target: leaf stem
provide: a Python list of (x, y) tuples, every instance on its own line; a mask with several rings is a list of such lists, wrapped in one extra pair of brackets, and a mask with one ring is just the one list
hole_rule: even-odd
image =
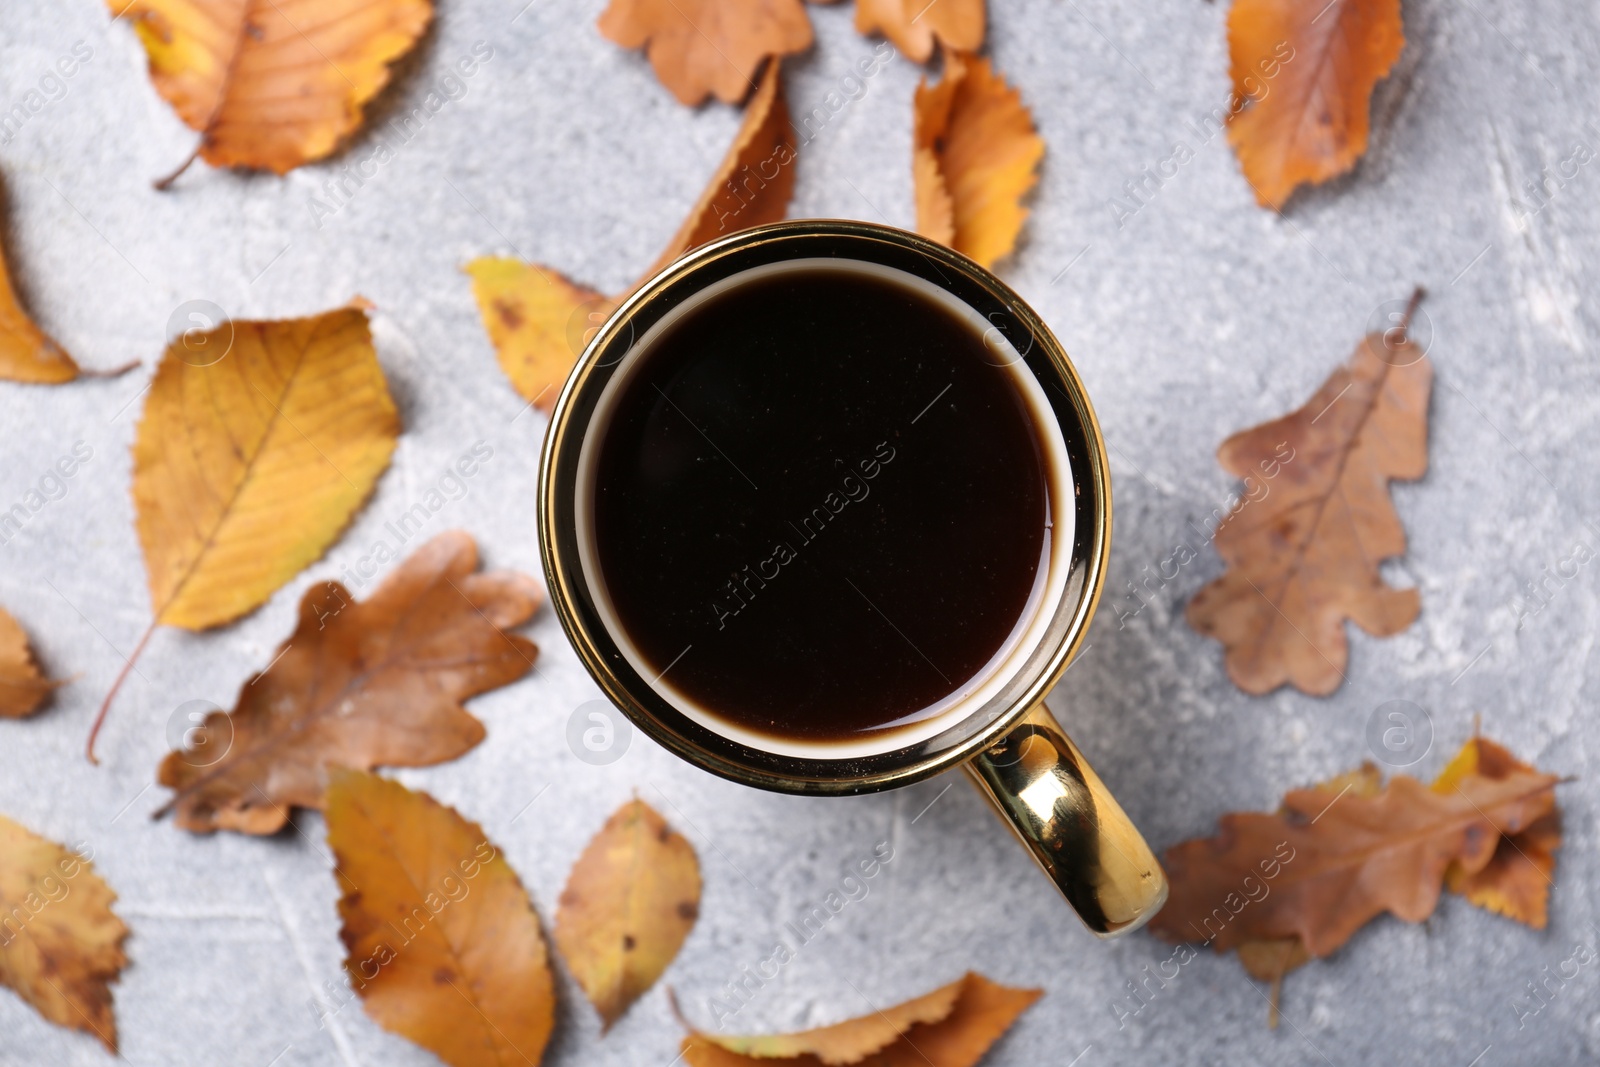
[(1413, 316), (1418, 307), (1427, 294), (1426, 289), (1418, 284), (1414, 289), (1400, 322), (1401, 333), (1406, 336), (1406, 340), (1409, 341), (1408, 331)]
[(205, 139), (201, 138), (189, 155), (174, 171), (162, 178), (153, 181), (152, 186), (159, 191), (165, 191), (177, 178), (183, 174), (199, 155)]
[(154, 617), (149, 626), (140, 638), (119, 672), (99, 709), (91, 727), (87, 740), (85, 754), (89, 762), (94, 765), (100, 764), (94, 752), (96, 740), (106, 718), (110, 707), (127, 676), (149, 641), (159, 623)]
[(121, 365), (106, 369), (79, 368), (80, 377), (109, 379), (119, 377), (142, 365), (142, 361), (135, 359)]

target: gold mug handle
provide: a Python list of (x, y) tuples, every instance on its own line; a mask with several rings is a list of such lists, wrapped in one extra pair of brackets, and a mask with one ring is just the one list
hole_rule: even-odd
[(1152, 918), (1166, 900), (1169, 883), (1146, 841), (1042, 701), (1038, 703), (995, 744), (963, 764), (965, 770), (1096, 937), (1109, 938), (1133, 931)]

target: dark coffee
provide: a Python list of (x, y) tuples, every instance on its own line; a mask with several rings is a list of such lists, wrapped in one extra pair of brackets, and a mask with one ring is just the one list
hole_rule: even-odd
[(973, 327), (942, 301), (882, 275), (819, 265), (750, 279), (714, 296), (676, 321), (639, 356), (610, 406), (594, 468), (593, 545), (619, 623), (657, 676), (704, 711), (764, 735), (812, 741), (846, 741), (914, 718), (972, 682), (1013, 634), (1047, 565), (1050, 462), (1019, 381)]

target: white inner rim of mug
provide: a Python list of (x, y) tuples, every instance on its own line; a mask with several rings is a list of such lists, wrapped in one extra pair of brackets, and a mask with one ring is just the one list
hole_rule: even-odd
[[(973, 307), (933, 283), (898, 269), (867, 261), (817, 257), (766, 264), (733, 274), (690, 296), (655, 323), (622, 357), (597, 402), (580, 446), (574, 515), (581, 570), (607, 631), (634, 671), (664, 700), (697, 724), (736, 743), (773, 754), (808, 759), (858, 759), (892, 751), (932, 738), (985, 706), (1010, 683), (1045, 636), (1063, 596), (1071, 568), (1075, 515), (1071, 464), (1057, 418), (1040, 384), (1007, 338)], [(818, 741), (760, 733), (736, 724), (703, 707), (670, 684), (637, 648), (616, 613), (595, 549), (594, 526), (595, 472), (603, 430), (618, 397), (635, 373), (655, 340), (685, 315), (729, 289), (776, 273), (828, 270), (869, 274), (913, 290), (943, 305), (972, 327), (1010, 375), (1032, 414), (1048, 470), (1046, 521), (1041, 572), (1011, 633), (987, 663), (957, 689), (939, 701), (858, 739)]]

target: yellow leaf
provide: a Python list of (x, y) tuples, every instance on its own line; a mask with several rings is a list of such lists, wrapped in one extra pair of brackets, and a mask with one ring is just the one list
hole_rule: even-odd
[(1042, 995), (1042, 990), (1004, 987), (970, 971), (960, 980), (916, 1000), (831, 1027), (798, 1034), (764, 1038), (727, 1038), (695, 1032), (684, 1040), (682, 1050), (688, 1067), (757, 1067), (761, 1065), (803, 1067), (868, 1063), (873, 1067), (973, 1067), (1022, 1012)]
[(170, 344), (152, 382), (134, 446), (134, 496), (156, 622), (197, 630), (224, 624), (257, 607), (281, 585), (323, 554), (371, 492), (394, 450), (400, 424), (372, 343), (365, 313), (342, 309), (307, 318), (268, 322), (228, 321), (206, 333), (209, 360), (231, 332), (231, 348), (213, 362), (188, 361), (198, 342), (182, 338)]
[(36, 834), (0, 815), (0, 947), (0, 983), (13, 989), (50, 1022), (94, 1034), (115, 1055), (117, 1039), (110, 987), (128, 961), (121, 946), (129, 931), (110, 909), (117, 896), (92, 869), (87, 858)]
[(479, 827), (427, 795), (366, 772), (333, 769), (326, 796), (327, 839), (336, 856), (342, 893), (339, 905), (348, 976), (368, 1015), (385, 1028), (429, 1049), (453, 1067), (537, 1067), (553, 1026), (555, 993), (538, 917), (519, 879)]
[(636, 799), (614, 813), (577, 861), (562, 892), (554, 929), (555, 942), (572, 973), (601, 1016), (606, 1029), (654, 983), (675, 956), (698, 916), (701, 887), (700, 870), (692, 847), (649, 806)]
[(411, 50), (432, 17), (430, 0), (106, 0), (114, 16), (130, 19), (147, 53), (152, 83), (186, 124), (202, 134), (197, 154), (212, 165), (268, 169), (280, 174), (309, 161), (327, 156), (361, 123), (363, 107), (389, 80), (389, 64)]
[(946, 55), (943, 81), (930, 87), (925, 78), (915, 92), (913, 169), (919, 232), (940, 241), (989, 268), (1013, 250), (1027, 213), (1020, 200), (1037, 183), (1037, 167), (1044, 154), (1044, 144), (1035, 131), (1032, 118), (1017, 92), (993, 71), (987, 59), (952, 52)]
[(551, 269), (509, 258), (484, 257), (466, 265), (484, 324), (502, 367), (520, 396), (548, 411), (553, 407), (565, 380), (588, 341), (631, 291), (689, 250), (742, 229), (780, 220), (785, 216), (795, 183), (795, 151), (790, 140), (791, 127), (778, 64), (770, 64), (730, 149), (684, 223), (658, 259), (627, 292), (610, 298), (569, 280)]
[(932, 56), (936, 42), (942, 44), (946, 51), (974, 52), (982, 46), (985, 26), (985, 0), (856, 0), (855, 28), (864, 35), (880, 32), (891, 41), (899, 51), (918, 62), (927, 62)]
[(53, 340), (41, 331), (21, 307), (10, 280), (4, 255), (0, 251), (0, 378), (23, 382), (53, 384), (71, 381), (79, 375), (79, 368), (73, 359)]
[(583, 345), (618, 302), (571, 282), (557, 273), (512, 258), (486, 257), (473, 260), (465, 269), (472, 279), (474, 294), (503, 371), (521, 396), (545, 410), (552, 408), (561, 388)]
[(9, 613), (0, 608), (0, 718), (21, 718), (37, 710), (56, 685), (43, 676), (34, 661), (23, 629)]

